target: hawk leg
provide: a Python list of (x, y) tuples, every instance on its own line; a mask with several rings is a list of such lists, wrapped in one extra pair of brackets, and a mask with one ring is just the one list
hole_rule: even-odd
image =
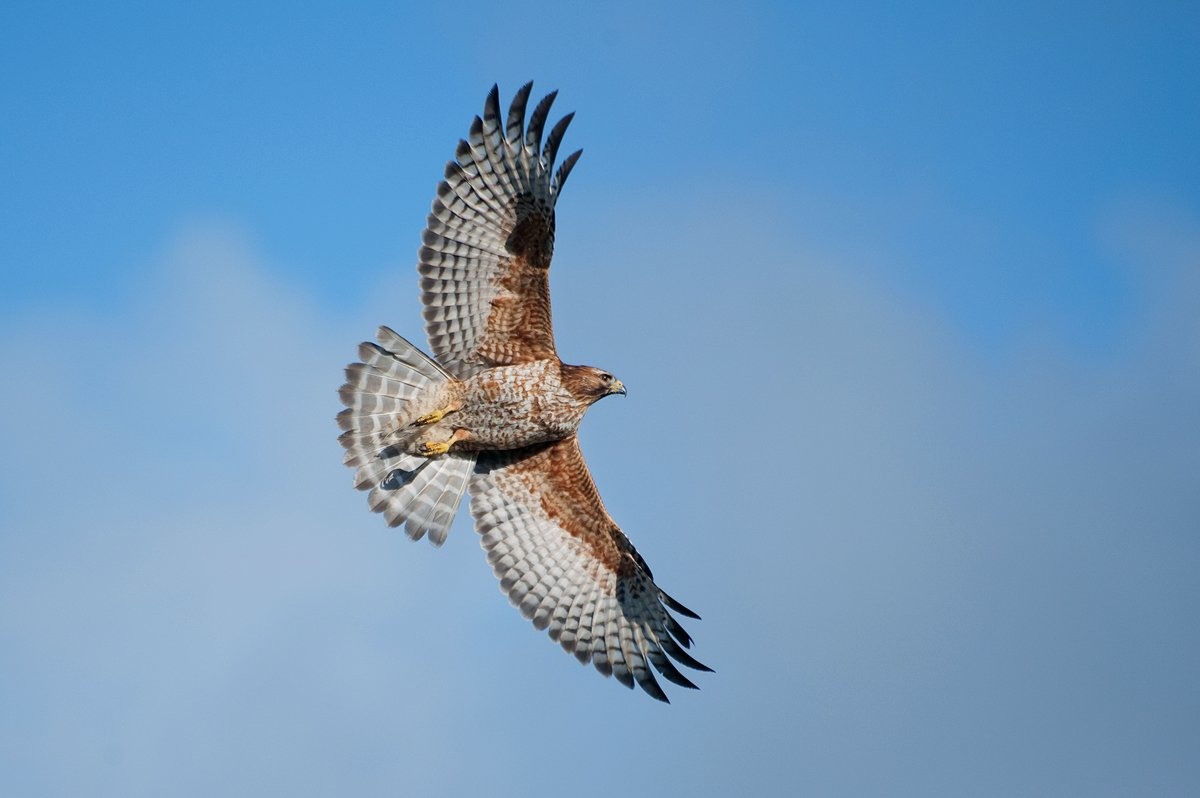
[(470, 433), (466, 429), (457, 428), (446, 441), (424, 441), (418, 445), (418, 454), (427, 457), (431, 457), (444, 454), (450, 449), (453, 444), (469, 437)]
[(421, 416), (413, 422), (413, 426), (424, 426), (436, 423), (440, 421), (447, 415), (461, 409), (462, 405), (458, 400), (448, 405), (432, 412)]

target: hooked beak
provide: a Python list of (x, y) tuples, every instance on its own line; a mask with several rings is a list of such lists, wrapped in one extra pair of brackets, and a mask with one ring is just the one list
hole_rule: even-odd
[(614, 380), (609, 389), (609, 394), (619, 394), (624, 396), (628, 394), (622, 380)]

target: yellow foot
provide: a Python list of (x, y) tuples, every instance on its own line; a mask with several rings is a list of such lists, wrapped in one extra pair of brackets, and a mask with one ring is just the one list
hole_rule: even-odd
[(419, 445), (418, 450), (421, 455), (427, 457), (432, 457), (446, 453), (454, 442), (454, 438), (443, 442), (424, 442)]
[(423, 426), (437, 423), (447, 415), (461, 409), (461, 404), (454, 403), (445, 407), (436, 410), (420, 417), (414, 422), (414, 426)]
[(469, 435), (464, 429), (456, 429), (452, 435), (446, 441), (425, 441), (419, 444), (418, 449), (418, 453), (426, 457), (431, 457), (444, 454), (450, 449), (452, 445), (458, 441), (465, 439)]

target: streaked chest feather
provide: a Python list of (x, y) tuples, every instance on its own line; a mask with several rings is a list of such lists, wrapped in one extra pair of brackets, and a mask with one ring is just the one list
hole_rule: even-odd
[(463, 409), (446, 420), (455, 427), (469, 430), (471, 437), (463, 442), (464, 448), (514, 448), (562, 438), (576, 432), (587, 405), (571, 395), (561, 383), (558, 360), (544, 360), (533, 363), (501, 367), (485, 370), (464, 381)]

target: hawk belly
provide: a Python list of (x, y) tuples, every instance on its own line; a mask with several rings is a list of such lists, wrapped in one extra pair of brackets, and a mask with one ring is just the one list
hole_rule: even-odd
[(578, 429), (588, 404), (570, 393), (561, 381), (561, 364), (556, 358), (522, 364), (486, 369), (453, 386), (449, 392), (457, 397), (462, 406), (428, 427), (414, 443), (418, 446), (424, 442), (446, 440), (456, 434), (455, 450), (506, 450), (566, 438)]

